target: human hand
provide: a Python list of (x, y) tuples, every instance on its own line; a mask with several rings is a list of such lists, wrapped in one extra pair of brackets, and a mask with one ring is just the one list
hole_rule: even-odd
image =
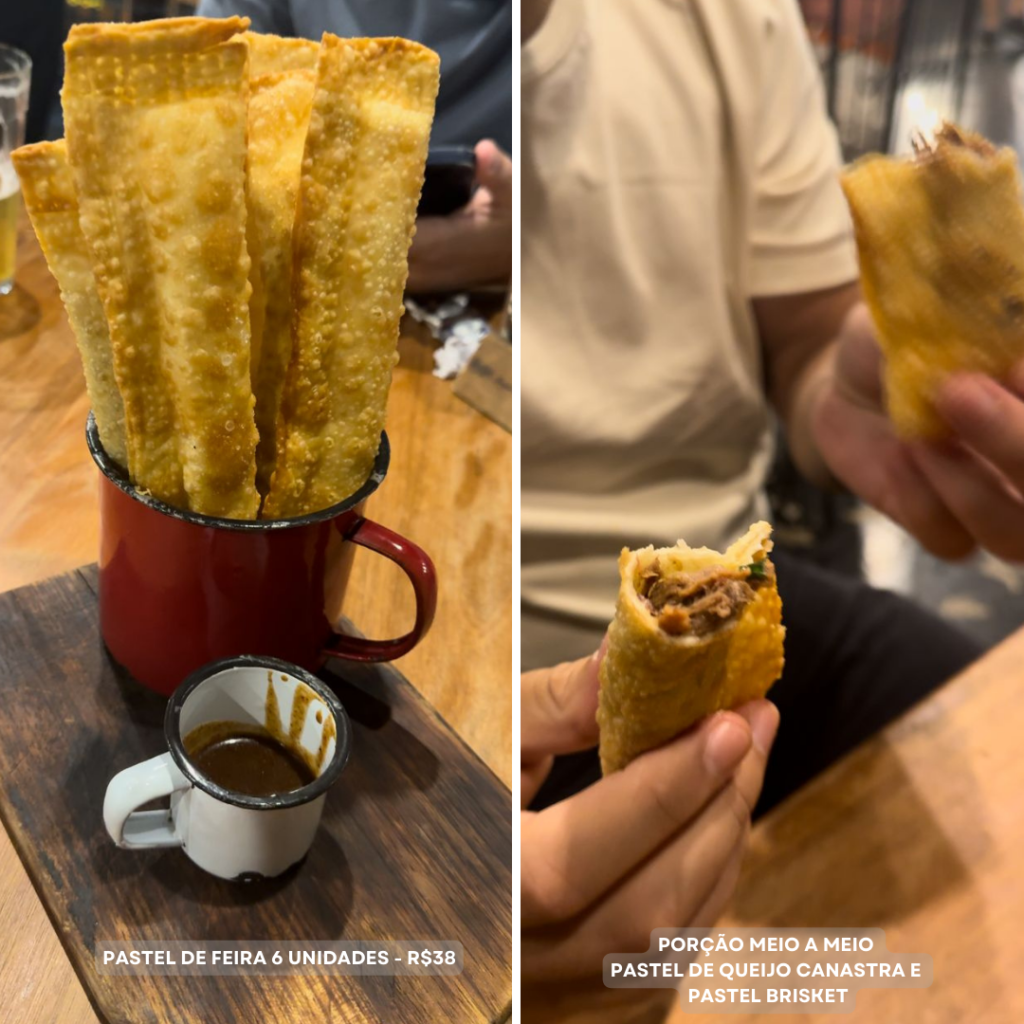
[(408, 291), (414, 293), (458, 290), (489, 284), (507, 282), (511, 276), (512, 250), (512, 161), (493, 141), (483, 140), (475, 147), (478, 187), (465, 207), (445, 217), (425, 217), (418, 220), (409, 258)]
[(936, 410), (953, 432), (952, 439), (940, 443), (904, 442), (896, 436), (884, 408), (880, 353), (869, 313), (861, 303), (848, 316), (840, 336), (832, 379), (822, 387), (812, 419), (818, 447), (836, 477), (863, 499), (907, 529), (928, 550), (943, 558), (961, 558), (980, 546), (1008, 561), (1024, 561), (1024, 366), (1019, 364), (1003, 384), (975, 372), (952, 375), (936, 394)]
[[(717, 919), (735, 886), (749, 829), (750, 815), (760, 792), (768, 753), (777, 731), (778, 711), (765, 700), (711, 716), (679, 738), (638, 758), (624, 770), (541, 812), (521, 814), (523, 1018), (535, 1024), (542, 1021), (658, 1019), (675, 996), (672, 990), (610, 990), (602, 984), (602, 961), (606, 953), (646, 951), (653, 927), (707, 927)], [(522, 676), (522, 793), (526, 807), (550, 770), (553, 755), (591, 748), (598, 740), (596, 721), (599, 653), (591, 658)]]

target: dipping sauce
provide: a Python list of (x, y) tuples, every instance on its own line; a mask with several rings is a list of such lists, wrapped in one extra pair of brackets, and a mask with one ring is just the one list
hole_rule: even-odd
[(210, 780), (225, 789), (250, 796), (269, 796), (293, 791), (309, 784), (316, 778), (315, 772), (300, 752), (292, 749), (273, 736), (270, 732), (257, 726), (230, 722), (210, 722), (193, 730), (183, 739), (186, 750), (195, 767)]

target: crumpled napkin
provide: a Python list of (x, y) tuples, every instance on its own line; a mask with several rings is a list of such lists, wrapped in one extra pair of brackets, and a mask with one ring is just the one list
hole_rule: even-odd
[(458, 375), (476, 352), (482, 340), (491, 331), (486, 319), (467, 314), (469, 295), (459, 294), (447, 299), (431, 310), (408, 296), (405, 301), (406, 309), (413, 318), (427, 327), (433, 337), (443, 343), (434, 353), (434, 375), (442, 379), (452, 379)]

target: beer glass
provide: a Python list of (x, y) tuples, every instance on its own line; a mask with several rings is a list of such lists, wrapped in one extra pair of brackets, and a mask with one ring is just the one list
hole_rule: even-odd
[(31, 65), (31, 59), (20, 50), (0, 44), (0, 296), (8, 294), (14, 286), (17, 225), (19, 208), (20, 186), (11, 161), (11, 151), (24, 143), (25, 120), (28, 106)]

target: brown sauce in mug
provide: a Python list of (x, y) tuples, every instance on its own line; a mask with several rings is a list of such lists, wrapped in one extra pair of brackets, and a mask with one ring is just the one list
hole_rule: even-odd
[(225, 789), (253, 796), (267, 796), (294, 791), (312, 782), (316, 777), (306, 762), (294, 752), (267, 733), (242, 733), (238, 723), (211, 723), (230, 726), (232, 733), (209, 743), (195, 751), (189, 751), (196, 768), (209, 779)]
[[(225, 721), (207, 722), (190, 731), (183, 741), (186, 751), (198, 770), (216, 784), (231, 791), (254, 796), (269, 796), (293, 791), (311, 783), (319, 774), (325, 760), (329, 742), (337, 737), (333, 716), (323, 723), (320, 746), (316, 752), (309, 752), (299, 744), (309, 704), (318, 698), (309, 687), (299, 683), (294, 696), (288, 731), (284, 731), (272, 672), (268, 672), (264, 717), (266, 725)], [(317, 722), (322, 722), (322, 714), (318, 709)]]

